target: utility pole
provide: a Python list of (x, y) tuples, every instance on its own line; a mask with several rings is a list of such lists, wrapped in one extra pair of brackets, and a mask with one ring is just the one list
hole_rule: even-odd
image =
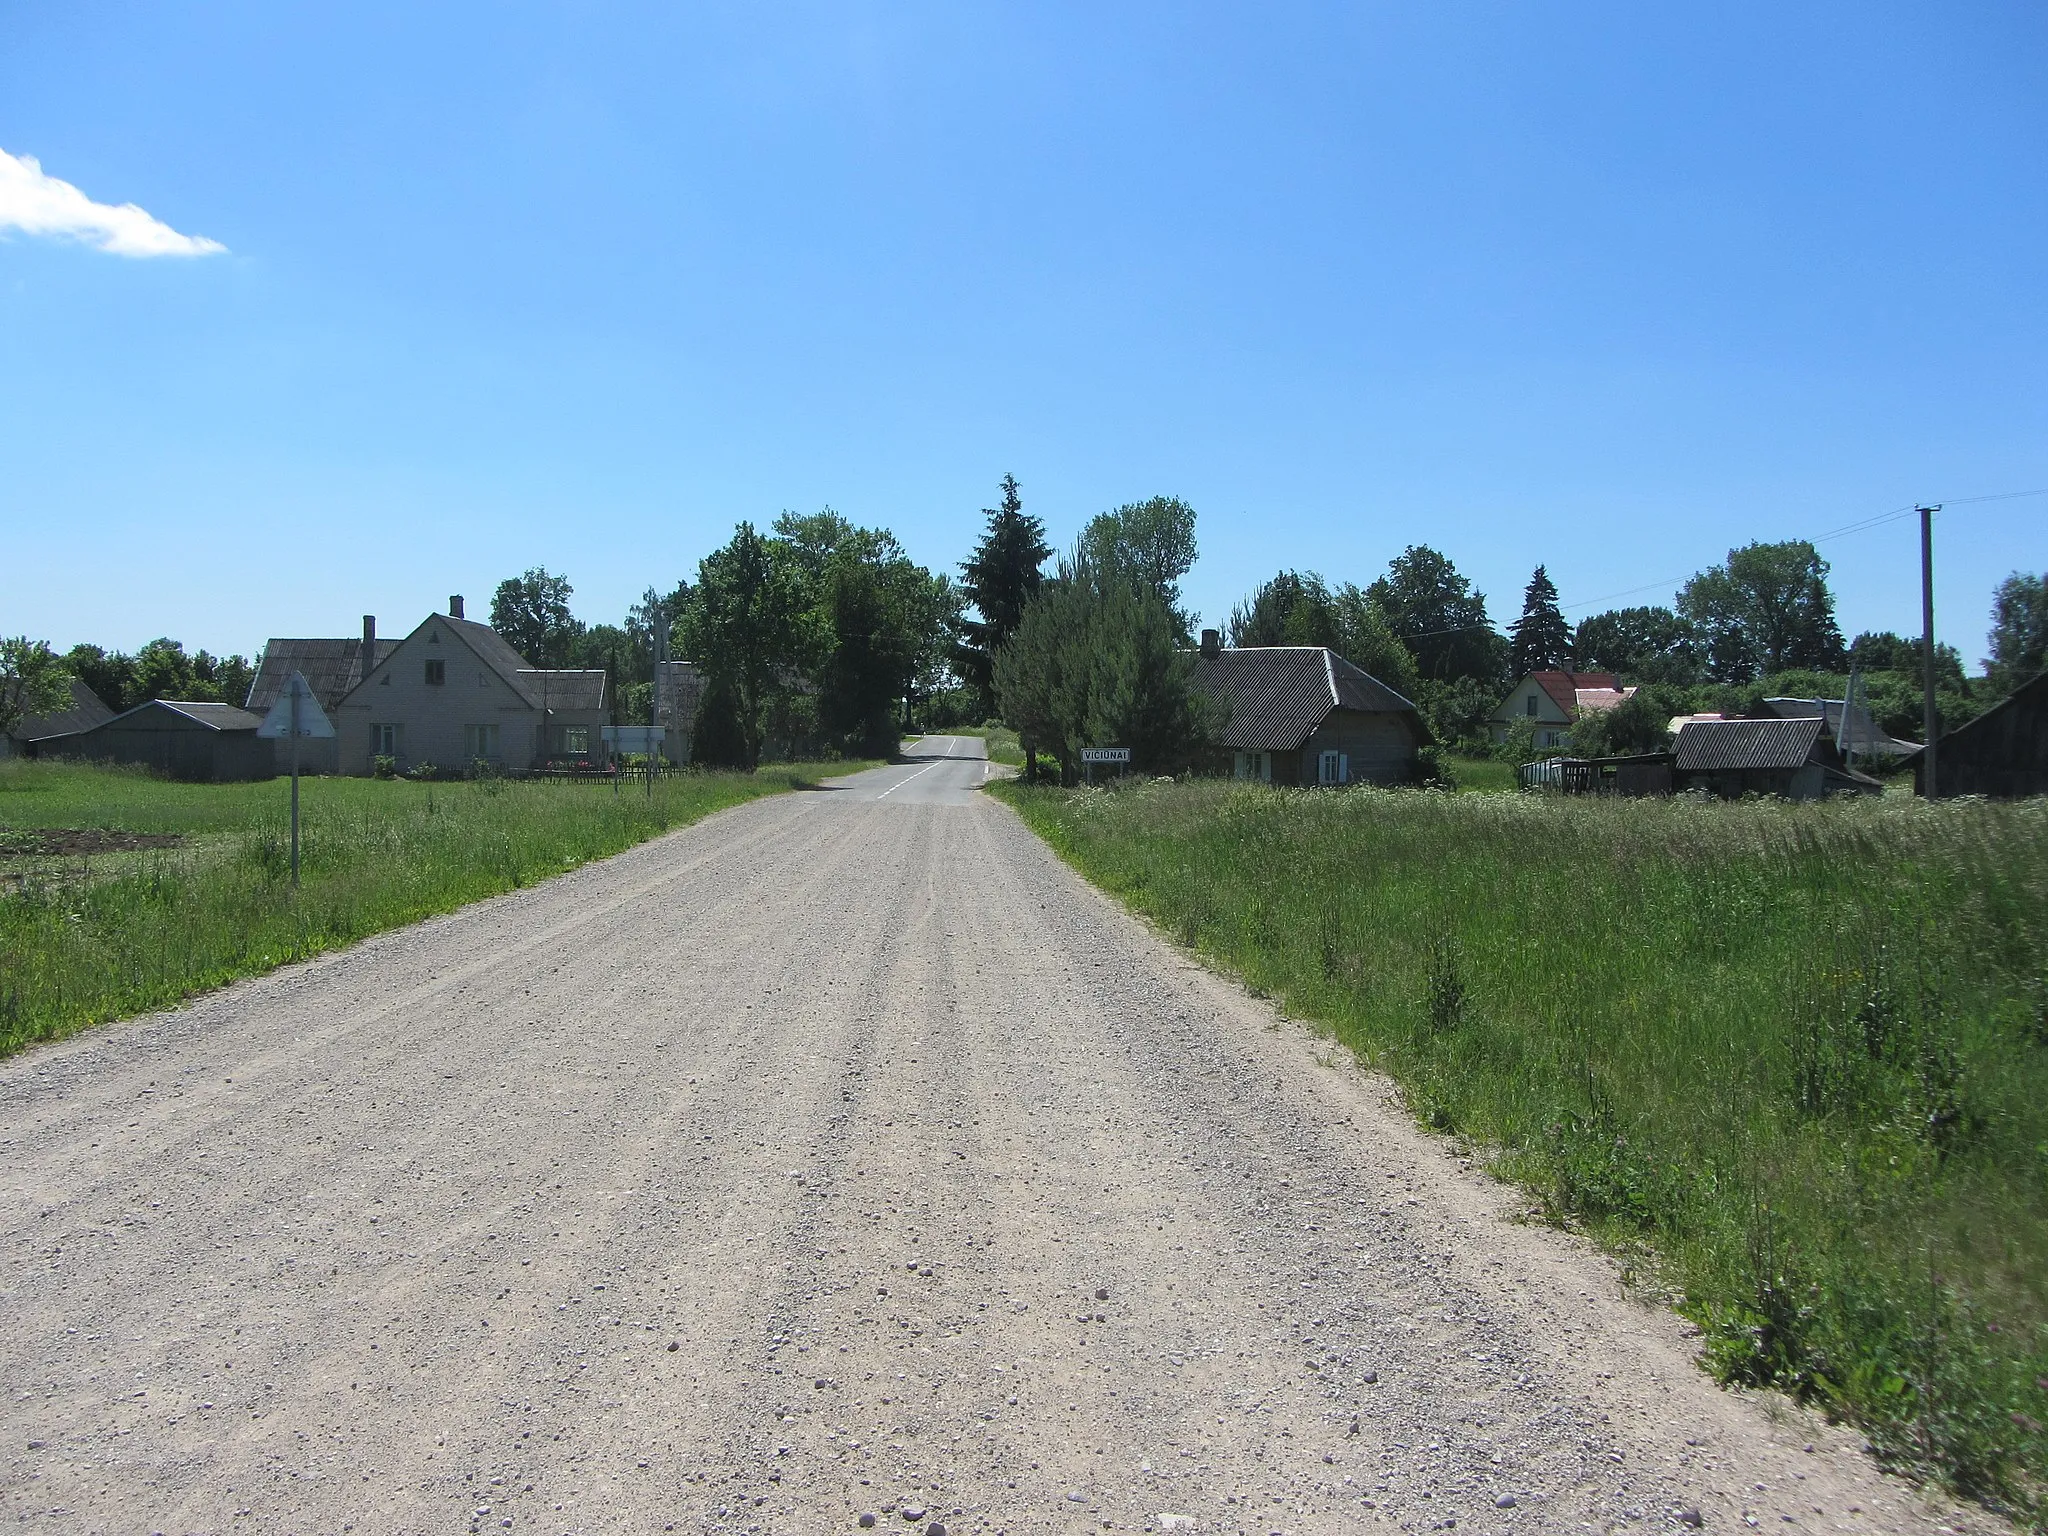
[(1922, 646), (1923, 681), (1923, 730), (1925, 741), (1923, 758), (1922, 793), (1930, 801), (1937, 796), (1937, 739), (1938, 726), (1935, 698), (1935, 650), (1932, 557), (1932, 516), (1940, 506), (1918, 506), (1921, 534), (1923, 627)]

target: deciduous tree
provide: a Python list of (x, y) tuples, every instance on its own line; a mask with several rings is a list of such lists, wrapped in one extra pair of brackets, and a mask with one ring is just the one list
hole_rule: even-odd
[(42, 641), (19, 636), (0, 639), (0, 736), (10, 732), (26, 718), (56, 713), (70, 706), (70, 676), (60, 658)]
[(2003, 696), (2048, 666), (2048, 576), (2014, 572), (1995, 589), (1989, 645), (1991, 653), (1988, 671), (1995, 691)]
[(490, 626), (536, 668), (565, 667), (582, 628), (569, 609), (569, 600), (574, 591), (568, 579), (537, 567), (497, 585), (490, 608)]
[(1697, 635), (1690, 623), (1669, 609), (1657, 606), (1638, 606), (1591, 615), (1577, 626), (1573, 647), (1574, 667), (1580, 671), (1612, 671), (1628, 682), (1691, 686), (1700, 680), (1702, 668)]
[(1795, 540), (1772, 544), (1754, 543), (1730, 552), (1725, 563), (1695, 575), (1678, 593), (1678, 610), (1700, 633), (1712, 677), (1719, 681), (1743, 683), (1769, 673), (1798, 668), (1838, 671), (1845, 657), (1827, 579), (1829, 567), (1809, 541)]
[(1444, 555), (1426, 546), (1411, 546), (1391, 562), (1388, 573), (1371, 584), (1366, 592), (1384, 610), (1395, 632), (1413, 655), (1421, 678), (1439, 681), (1470, 679), (1496, 690), (1503, 682), (1509, 647), (1488, 619), (1485, 599)]

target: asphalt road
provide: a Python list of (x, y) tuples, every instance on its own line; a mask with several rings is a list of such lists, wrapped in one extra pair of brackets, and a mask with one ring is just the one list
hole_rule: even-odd
[(1712, 1388), (1675, 1319), (1624, 1300), (1609, 1266), (1566, 1237), (1516, 1221), (1513, 1197), (1417, 1131), (1382, 1082), (1167, 947), (1081, 884), (978, 786), (986, 768), (964, 737), (830, 789), (764, 800), (554, 880), (161, 1014), (0, 1063), (0, 1519), (25, 1532), (744, 1532), (931, 1531), (1499, 1531), (1994, 1528), (1921, 1502), (1872, 1470), (1850, 1435)]

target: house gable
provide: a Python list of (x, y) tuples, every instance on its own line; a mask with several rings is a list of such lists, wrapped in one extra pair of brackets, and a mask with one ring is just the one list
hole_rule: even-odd
[(486, 626), (434, 613), (401, 640), (347, 693), (335, 711), (341, 772), (368, 774), (379, 756), (391, 756), (402, 769), (429, 763), (452, 769), (479, 756), (521, 770), (535, 760), (541, 746), (539, 701), (529, 696), (521, 671), (531, 671), (514, 650)]

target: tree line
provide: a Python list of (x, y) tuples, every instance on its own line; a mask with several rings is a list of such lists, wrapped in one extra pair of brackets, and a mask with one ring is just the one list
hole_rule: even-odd
[[(672, 656), (693, 660), (706, 681), (693, 736), (699, 761), (740, 767), (817, 752), (886, 755), (901, 734), (1000, 718), (1070, 778), (1085, 744), (1126, 744), (1142, 770), (1176, 772), (1200, 759), (1222, 722), (1218, 704), (1193, 688), (1196, 616), (1184, 606), (1180, 584), (1197, 559), (1196, 512), (1167, 494), (1100, 513), (1056, 559), (1042, 520), (1024, 510), (1019, 482), (1006, 475), (958, 580), (914, 563), (889, 529), (861, 527), (834, 511), (781, 514), (765, 533), (746, 521), (669, 591), (649, 588), (618, 623), (585, 624), (572, 614), (569, 578), (537, 567), (497, 585), (489, 622), (534, 666), (605, 669), (619, 722), (649, 721), (657, 632), (668, 630)], [(1533, 571), (1517, 619), (1497, 627), (1484, 594), (1438, 549), (1411, 544), (1365, 585), (1281, 569), (1235, 604), (1221, 624), (1231, 646), (1325, 645), (1414, 701), (1440, 742), (1469, 751), (1490, 751), (1488, 718), (1520, 677), (1545, 669), (1614, 673), (1638, 700), (1575, 728), (1575, 752), (1645, 750), (1661, 745), (1669, 716), (1703, 710), (1756, 714), (1765, 696), (1841, 697), (1852, 664), (1880, 726), (1898, 736), (1919, 735), (1921, 663), (1916, 641), (1887, 631), (1841, 637), (1826, 562), (1807, 540), (1747, 544), (1684, 583), (1671, 606), (1626, 606), (1569, 623), (1545, 566)], [(130, 655), (82, 644), (63, 654), (22, 638), (0, 642), (0, 727), (63, 707), (75, 676), (117, 711), (154, 697), (244, 702), (255, 669), (240, 655), (217, 658), (164, 637)], [(2048, 576), (2015, 572), (1994, 591), (1987, 671), (1972, 677), (1951, 644), (1937, 649), (1935, 691), (1945, 725), (1969, 719), (2048, 664)]]

